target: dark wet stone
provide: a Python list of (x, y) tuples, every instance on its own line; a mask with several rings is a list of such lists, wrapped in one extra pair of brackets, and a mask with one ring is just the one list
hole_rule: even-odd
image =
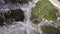
[(24, 21), (24, 14), (22, 10), (20, 9), (16, 9), (18, 10), (13, 10), (9, 11), (6, 13), (7, 12), (3, 13), (0, 13), (0, 24), (1, 26), (6, 25), (10, 25), (14, 24), (14, 21)]
[(5, 4), (9, 3), (11, 1), (9, 0), (4, 0)]
[(9, 3), (17, 3), (17, 0), (4, 0), (6, 4)]
[(0, 12), (0, 26), (2, 26), (4, 21), (5, 21), (5, 17), (3, 13)]
[(9, 0), (13, 3), (17, 3), (17, 0)]
[[(16, 10), (12, 10), (7, 12), (9, 13), (5, 14), (5, 17), (8, 19), (15, 19), (15, 21), (23, 21), (24, 19), (24, 14), (22, 10), (18, 9)], [(11, 12), (11, 13), (10, 14), (10, 12)]]

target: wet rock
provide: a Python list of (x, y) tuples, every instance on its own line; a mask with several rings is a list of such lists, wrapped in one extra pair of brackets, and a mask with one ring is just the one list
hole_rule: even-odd
[(4, 21), (5, 21), (5, 17), (3, 13), (0, 12), (0, 26), (2, 26)]
[(0, 13), (0, 26), (6, 25), (6, 26), (14, 24), (14, 21), (24, 21), (24, 14), (22, 10), (20, 9), (16, 9), (18, 10), (12, 10), (4, 13)]
[[(24, 12), (20, 9), (16, 9), (18, 10), (12, 10), (7, 12), (7, 14), (5, 14), (6, 19), (15, 19), (15, 21), (23, 21), (24, 19)], [(10, 12), (11, 12), (11, 13), (10, 14)]]
[(12, 3), (17, 3), (17, 0), (4, 0), (5, 4)]

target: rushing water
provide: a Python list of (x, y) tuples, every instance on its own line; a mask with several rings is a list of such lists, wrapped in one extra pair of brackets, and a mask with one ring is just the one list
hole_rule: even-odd
[(12, 25), (8, 27), (4, 26), (3, 29), (1, 26), (0, 28), (0, 32), (1, 30), (0, 34), (39, 34), (39, 32), (36, 26), (37, 25), (32, 24), (31, 20), (30, 22), (31, 10), (34, 4), (33, 2), (30, 2), (26, 4), (20, 5), (19, 3), (15, 4), (9, 4), (11, 3), (5, 4), (6, 3), (2, 0), (0, 0), (0, 11), (4, 13), (5, 12), (9, 11), (10, 10), (22, 9), (24, 11), (24, 15), (25, 17), (24, 22), (16, 22), (17, 24), (16, 25)]

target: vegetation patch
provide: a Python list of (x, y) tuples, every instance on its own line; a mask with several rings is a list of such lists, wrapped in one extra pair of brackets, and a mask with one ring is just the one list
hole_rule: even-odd
[[(59, 11), (48, 1), (50, 0), (43, 0), (39, 1), (37, 4), (36, 2), (36, 6), (33, 8), (32, 9), (32, 16), (35, 16), (33, 15), (37, 16), (38, 19), (42, 20), (43, 18), (49, 20), (53, 20), (51, 21), (57, 22), (57, 18), (56, 13)], [(32, 20), (35, 19), (34, 17)]]
[(57, 29), (51, 26), (41, 26), (42, 34), (60, 34), (60, 30)]

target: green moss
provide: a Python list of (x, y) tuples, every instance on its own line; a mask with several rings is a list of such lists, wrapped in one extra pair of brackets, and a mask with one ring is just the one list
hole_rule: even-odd
[(32, 23), (36, 24), (40, 23), (40, 21), (42, 20), (38, 19), (38, 17), (34, 14), (33, 13), (31, 17)]
[(60, 34), (60, 30), (57, 29), (51, 26), (41, 26), (42, 34)]
[[(32, 9), (32, 16), (35, 15), (39, 18), (38, 19), (42, 20), (43, 18), (46, 19), (51, 20), (55, 22), (57, 22), (57, 18), (56, 13), (59, 11), (48, 1), (50, 0), (43, 0), (39, 1), (37, 4), (36, 2), (36, 6), (33, 8)], [(35, 19), (35, 18), (34, 17), (34, 19)]]

